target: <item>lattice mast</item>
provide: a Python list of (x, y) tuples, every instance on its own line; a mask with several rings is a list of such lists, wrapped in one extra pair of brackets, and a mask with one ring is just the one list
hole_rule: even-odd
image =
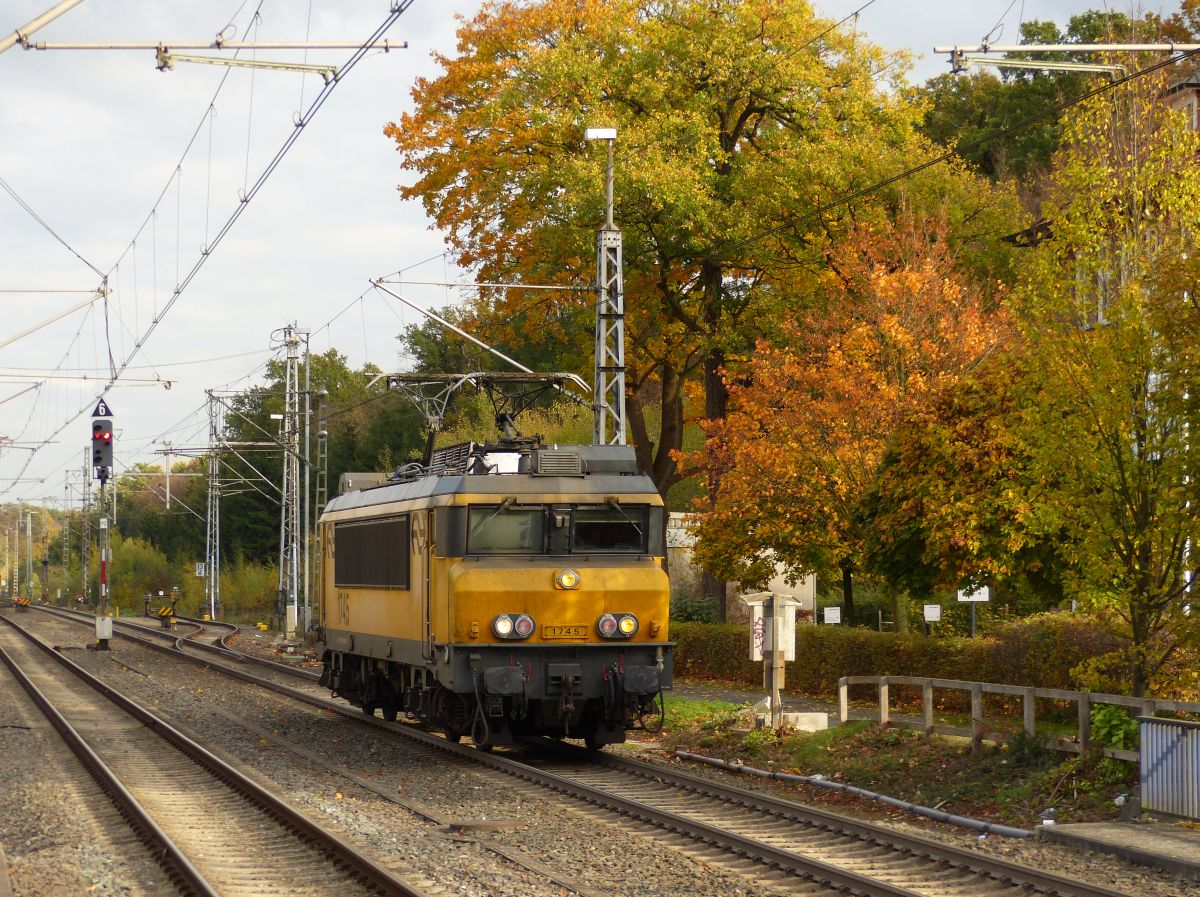
[(303, 424), (299, 378), (302, 343), (307, 353), (307, 332), (289, 326), (284, 328), (283, 341), (286, 351), (285, 398), (279, 436), (283, 459), (280, 526), (279, 571), (278, 583), (280, 610), (286, 634), (294, 633), (297, 627), (300, 594), (307, 578), (303, 554), (305, 537), (301, 473), (301, 432)]
[(607, 145), (606, 192), (606, 220), (603, 228), (597, 232), (597, 313), (595, 333), (594, 406), (594, 443), (624, 445), (627, 441), (625, 402), (624, 315), (622, 235), (613, 222), (613, 160), (616, 129), (588, 129), (587, 139), (602, 139)]
[(207, 390), (210, 423), (207, 459), (207, 494), (205, 576), (205, 601), (210, 617), (215, 620), (221, 608), (220, 593), (220, 455), (222, 436), (222, 406), (211, 390)]

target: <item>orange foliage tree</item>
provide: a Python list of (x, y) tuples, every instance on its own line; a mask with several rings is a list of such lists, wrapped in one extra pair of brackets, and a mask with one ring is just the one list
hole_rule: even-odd
[[(726, 419), (708, 422), (709, 439), (702, 459), (717, 476), (720, 485), (713, 508), (699, 523), (698, 557), (709, 569), (748, 586), (761, 586), (781, 568), (794, 578), (815, 571), (852, 571), (861, 561), (866, 536), (860, 509), (873, 485), (886, 445), (899, 423), (938, 389), (962, 376), (1002, 343), (1009, 325), (990, 297), (957, 272), (944, 220), (902, 213), (897, 224), (881, 229), (861, 227), (829, 254), (820, 308), (792, 324), (782, 347), (761, 342), (745, 366), (729, 376), (731, 409)], [(898, 625), (905, 625), (905, 614), (897, 613)]]

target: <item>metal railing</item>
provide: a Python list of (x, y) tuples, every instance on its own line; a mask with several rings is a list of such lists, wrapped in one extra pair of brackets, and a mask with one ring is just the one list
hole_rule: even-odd
[[(1041, 699), (1075, 703), (1077, 708), (1077, 727), (1074, 740), (1053, 739), (1051, 746), (1063, 753), (1083, 753), (1091, 747), (1091, 710), (1093, 705), (1108, 704), (1132, 709), (1142, 717), (1151, 717), (1160, 712), (1200, 714), (1200, 703), (1184, 702), (1098, 693), (1018, 686), (948, 679), (896, 676), (848, 676), (839, 679), (839, 717), (842, 724), (849, 719), (849, 688), (856, 685), (873, 685), (878, 691), (878, 723), (923, 730), (927, 734), (939, 734), (968, 737), (978, 746), (984, 741), (999, 741), (985, 716), (983, 695), (988, 694), (1022, 698), (1024, 732), (1031, 736), (1037, 736), (1037, 701)], [(934, 725), (935, 694), (936, 690), (964, 691), (970, 694), (970, 727)], [(913, 725), (905, 718), (892, 721), (889, 690), (892, 685), (920, 687), (922, 691), (922, 716), (919, 724)], [(1139, 761), (1139, 752), (1107, 747), (1103, 747), (1103, 755), (1124, 760)]]

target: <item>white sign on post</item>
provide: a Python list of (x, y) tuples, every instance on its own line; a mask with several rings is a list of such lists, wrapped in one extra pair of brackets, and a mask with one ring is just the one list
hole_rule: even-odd
[(832, 606), (823, 608), (824, 620), (824, 624), (839, 624), (842, 622), (841, 613), (842, 610), (840, 606)]
[(206, 574), (206, 562), (195, 562), (195, 577), (204, 577)]
[(924, 616), (924, 621), (928, 623), (940, 622), (942, 617), (942, 608), (940, 604), (923, 604)]
[(781, 597), (776, 597), (773, 620), (775, 625), (767, 627), (767, 638), (764, 648), (769, 655), (781, 650), (785, 661), (795, 661), (796, 604)]
[(970, 589), (959, 590), (957, 594), (957, 600), (960, 602), (980, 602), (985, 603), (990, 600), (990, 588), (985, 585)]
[(766, 627), (762, 605), (751, 606), (752, 619), (751, 624), (751, 636), (750, 659), (759, 663), (763, 660), (766, 637), (765, 629)]

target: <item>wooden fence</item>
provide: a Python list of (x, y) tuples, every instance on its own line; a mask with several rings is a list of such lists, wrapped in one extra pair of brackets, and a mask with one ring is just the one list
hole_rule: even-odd
[[(995, 694), (1021, 698), (1023, 706), (1023, 729), (1030, 736), (1037, 736), (1037, 701), (1041, 699), (1074, 703), (1077, 708), (1077, 728), (1074, 740), (1053, 739), (1050, 745), (1061, 752), (1082, 753), (1090, 748), (1091, 710), (1093, 705), (1108, 704), (1133, 709), (1139, 716), (1152, 717), (1159, 712), (1200, 714), (1200, 703), (1183, 702), (1097, 693), (1027, 687), (947, 679), (895, 676), (851, 676), (839, 678), (839, 718), (844, 724), (849, 718), (849, 691), (852, 686), (872, 685), (878, 691), (878, 720), (881, 725), (895, 725), (921, 729), (927, 734), (940, 734), (969, 737), (977, 747), (985, 740), (993, 741), (984, 713), (984, 694)], [(971, 723), (970, 728), (934, 725), (935, 690), (967, 691), (970, 695)], [(889, 690), (892, 685), (920, 687), (922, 692), (922, 718), (918, 726), (905, 719), (891, 720)], [(1105, 747), (1102, 754), (1119, 759), (1137, 761), (1139, 752)]]

